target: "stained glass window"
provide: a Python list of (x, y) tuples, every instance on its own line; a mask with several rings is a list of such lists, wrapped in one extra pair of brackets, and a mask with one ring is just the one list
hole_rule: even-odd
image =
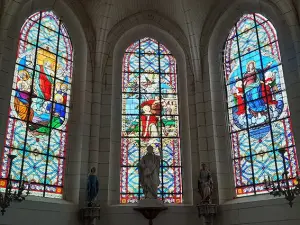
[(236, 195), (241, 196), (258, 194), (267, 192), (264, 188), (264, 180), (269, 178), (282, 185), (282, 175), (284, 171), (283, 160), (278, 150), (285, 149), (286, 151), (284, 157), (287, 163), (288, 176), (290, 180), (290, 184), (292, 187), (297, 170), (298, 165), (289, 109), (286, 92), (279, 46), (276, 31), (271, 22), (262, 15), (256, 13), (243, 15), (232, 29), (225, 44), (224, 61), (225, 80), (227, 93), (230, 132), (231, 136), (232, 154), (235, 177)]
[(55, 198), (62, 198), (63, 188), (63, 180), (66, 150), (70, 96), (72, 76), (73, 53), (71, 41), (65, 26), (57, 16), (51, 11), (41, 11), (30, 16), (25, 22), (21, 28), (18, 45), (11, 96), (4, 149), (3, 148), (0, 181), (0, 191), (4, 191), (7, 184), (7, 180), (9, 164), (7, 155), (12, 154), (18, 156), (14, 159), (11, 176), (13, 188), (17, 188), (24, 179), (26, 188), (30, 182), (31, 195)]
[(158, 188), (158, 198), (167, 203), (182, 203), (182, 186), (180, 145), (177, 86), (176, 61), (169, 50), (165, 46), (153, 39), (147, 37), (137, 41), (129, 46), (124, 54), (122, 72), (122, 107), (121, 152), (120, 191), (120, 203), (134, 203), (143, 198), (143, 191), (140, 185), (137, 165), (139, 161), (146, 153), (147, 146), (151, 145), (154, 149), (154, 154), (161, 155), (160, 176), (160, 185)]

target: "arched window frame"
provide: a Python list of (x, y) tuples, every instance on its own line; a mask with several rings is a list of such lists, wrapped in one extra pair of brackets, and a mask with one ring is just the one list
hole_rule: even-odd
[[(88, 139), (86, 129), (89, 124), (89, 119), (82, 120), (85, 108), (90, 108), (90, 102), (84, 101), (88, 93), (87, 84), (87, 79), (92, 76), (89, 51), (87, 39), (94, 40), (92, 34), (82, 26), (82, 22), (86, 21), (85, 15), (82, 11), (78, 11), (76, 15), (71, 8), (63, 2), (57, 2), (54, 4), (48, 1), (42, 1), (32, 0), (34, 1), (9, 5), (10, 15), (5, 15), (7, 23), (5, 28), (1, 32), (4, 38), (1, 50), (2, 51), (0, 76), (6, 78), (0, 80), (1, 91), (1, 99), (0, 112), (2, 121), (6, 121), (11, 95), (11, 90), (13, 79), (15, 64), (19, 33), (24, 22), (29, 16), (38, 11), (52, 9), (59, 18), (63, 18), (64, 23), (68, 29), (74, 45), (76, 49), (76, 54), (74, 57), (74, 66), (73, 75), (74, 73), (73, 88), (78, 91), (72, 92), (72, 97), (70, 117), (68, 144), (68, 152), (66, 160), (66, 167), (68, 168), (65, 172), (64, 190), (63, 199), (78, 203), (80, 195), (79, 189), (81, 185), (85, 186), (85, 183), (80, 182), (79, 178), (82, 176), (78, 168), (85, 168), (86, 164), (82, 162), (89, 153)], [(0, 145), (3, 146), (5, 137), (6, 122), (0, 124)], [(31, 195), (29, 198), (35, 201), (48, 202), (47, 198), (37, 198)], [(43, 208), (47, 208), (47, 204), (40, 203)], [(48, 200), (57, 203), (62, 203), (62, 201)], [(87, 23), (85, 27), (91, 26)], [(0, 153), (4, 150), (1, 147)]]
[[(121, 101), (122, 97), (121, 92), (122, 88), (121, 84), (122, 64), (123, 56), (126, 48), (136, 41), (144, 37), (150, 37), (162, 43), (167, 46), (177, 60), (178, 68), (178, 91), (180, 96), (179, 109), (179, 115), (189, 121), (188, 103), (187, 74), (188, 74), (187, 69), (185, 54), (181, 47), (171, 35), (155, 26), (142, 24), (128, 30), (123, 35), (117, 34), (118, 38), (117, 40), (113, 39), (113, 49), (110, 56), (112, 60), (112, 90), (111, 113), (110, 146), (109, 182), (108, 201), (108, 205), (113, 205), (120, 204), (120, 167), (121, 125)], [(191, 178), (192, 169), (197, 167), (197, 163), (192, 164), (190, 141), (190, 124), (180, 122), (181, 136), (182, 152), (182, 166), (184, 170), (182, 175), (183, 179), (184, 204), (191, 204), (193, 201), (193, 195)], [(199, 159), (197, 158), (193, 158), (193, 163)], [(124, 204), (129, 206), (131, 204)]]
[[(154, 153), (161, 158), (159, 173), (160, 184), (158, 188), (158, 198), (167, 203), (182, 203), (182, 171), (179, 121), (180, 117), (178, 110), (179, 101), (178, 96), (177, 67), (176, 60), (170, 51), (162, 44), (153, 38), (145, 37), (129, 45), (124, 54), (122, 76), (122, 122), (121, 169), (120, 173), (121, 179), (120, 186), (121, 190), (120, 203), (134, 203), (143, 198), (143, 194), (139, 184), (135, 184), (139, 177), (137, 165), (141, 158), (145, 155), (147, 146), (150, 145), (154, 148)], [(168, 135), (168, 131), (163, 125), (168, 126), (167, 122), (174, 122), (172, 133)], [(144, 105), (148, 105), (150, 112), (144, 112)], [(135, 126), (134, 131), (130, 128), (133, 121), (135, 121)], [(144, 65), (151, 62), (154, 67)], [(156, 130), (151, 132), (151, 127)], [(129, 110), (126, 106), (130, 106)], [(172, 153), (168, 152), (172, 149)]]
[[(67, 143), (68, 120), (73, 63), (73, 53), (72, 44), (67, 31), (61, 20), (51, 11), (39, 11), (27, 18), (20, 31), (20, 36), (18, 42), (18, 49), (12, 91), (12, 95), (7, 126), (5, 147), (2, 156), (1, 174), (2, 180), (2, 189), (5, 190), (9, 169), (9, 163), (7, 155), (12, 154), (18, 156), (13, 161), (10, 177), (14, 189), (24, 183), (26, 189), (31, 189), (31, 194), (44, 197), (62, 198), (64, 174), (65, 158)], [(66, 75), (59, 75), (59, 66)], [(46, 125), (39, 122), (37, 121), (45, 121)], [(62, 84), (65, 88), (61, 89)]]
[[(195, 75), (196, 79), (203, 80), (203, 92), (196, 96), (197, 101), (204, 95), (205, 110), (201, 107), (196, 108), (197, 113), (205, 112), (205, 127), (204, 132), (199, 133), (199, 153), (200, 159), (210, 163), (210, 168), (217, 181), (217, 185), (213, 185), (217, 193), (216, 200), (220, 204), (233, 204), (243, 202), (257, 201), (274, 199), (274, 196), (266, 195), (250, 196), (246, 198), (240, 198), (236, 199), (231, 152), (231, 146), (230, 137), (228, 129), (228, 118), (226, 93), (224, 81), (223, 57), (224, 53), (224, 44), (227, 39), (229, 32), (240, 17), (247, 13), (251, 13), (255, 12), (265, 15), (272, 23), (276, 28), (281, 49), (282, 61), (284, 68), (285, 80), (287, 93), (289, 97), (291, 116), (293, 123), (296, 145), (299, 145), (298, 137), (300, 132), (300, 128), (298, 120), (297, 107), (297, 102), (300, 100), (297, 94), (300, 87), (298, 78), (300, 73), (297, 61), (300, 58), (296, 51), (298, 45), (298, 35), (299, 31), (298, 27), (291, 25), (297, 23), (295, 15), (293, 11), (285, 11), (289, 13), (283, 13), (284, 8), (278, 7), (284, 5), (279, 4), (275, 5), (268, 2), (262, 2), (245, 1), (241, 2), (234, 2), (228, 7), (221, 6), (214, 8), (212, 15), (208, 17), (207, 21), (215, 21), (211, 23), (205, 23), (203, 29), (203, 33), (200, 40), (201, 49), (200, 53), (202, 69), (200, 73)], [(221, 15), (216, 21), (215, 15)], [(298, 150), (297, 155), (300, 160), (300, 154)], [(208, 33), (212, 35), (205, 35)]]
[[(289, 175), (289, 185), (293, 186), (296, 175), (298, 171), (298, 161), (293, 131), (291, 121), (288, 101), (287, 101), (283, 69), (276, 29), (270, 21), (260, 14), (256, 13), (244, 14), (230, 31), (224, 47), (224, 68), (225, 86), (228, 102), (229, 123), (232, 147), (232, 155), (234, 167), (234, 176), (237, 196), (246, 196), (266, 193), (265, 184), (270, 179), (277, 182), (282, 180), (281, 174), (284, 170), (280, 150), (282, 149), (286, 150), (285, 157), (286, 164)], [(254, 77), (261, 76), (263, 84), (260, 85), (262, 89), (260, 98), (249, 100), (249, 106), (247, 99), (249, 98), (250, 88), (246, 89), (245, 82), (250, 61), (247, 61), (247, 71), (243, 71), (243, 59), (250, 55), (254, 55), (255, 51), (259, 53), (258, 62), (254, 61), (253, 65), (259, 64), (258, 70)], [(267, 112), (267, 116), (273, 120), (256, 124), (252, 124), (249, 119), (245, 119), (246, 127), (236, 129), (234, 124), (240, 124), (238, 120), (244, 111), (247, 115), (246, 118), (259, 118), (249, 111), (254, 104), (260, 101), (264, 101), (267, 106), (267, 110), (262, 113)], [(256, 139), (254, 135), (260, 133), (265, 126), (270, 126), (271, 150), (259, 152), (253, 147)], [(250, 40), (257, 40), (257, 48), (251, 49), (251, 45), (247, 43), (246, 47), (239, 44), (239, 37), (251, 32), (255, 37)], [(245, 149), (249, 147), (250, 153), (240, 156), (241, 152), (240, 148), (234, 150), (235, 146), (239, 146), (239, 141), (243, 141)], [(267, 143), (269, 140), (262, 140), (265, 136), (258, 140), (256, 147), (264, 148), (263, 144), (258, 143)], [(249, 183), (245, 184), (245, 179), (244, 174), (252, 173)], [(269, 159), (265, 163), (263, 157), (267, 154), (274, 155), (274, 159)], [(240, 171), (248, 161), (251, 171)], [(278, 131), (275, 123), (281, 123), (285, 131)], [(279, 135), (283, 135), (286, 140), (286, 145), (282, 144)], [(272, 169), (269, 170), (268, 165), (272, 166), (274, 163), (275, 174), (271, 174)], [(250, 27), (246, 27), (246, 22), (243, 30), (238, 26), (242, 26), (245, 19)], [(257, 170), (258, 165), (269, 162), (267, 165)], [(236, 64), (241, 69), (235, 74), (236, 68), (231, 68)], [(277, 118), (276, 116), (276, 109), (271, 108), (272, 104), (279, 109)], [(268, 46), (272, 50), (273, 58), (267, 51)], [(267, 36), (268, 42), (264, 44), (263, 35)], [(240, 137), (236, 134), (244, 132), (248, 133)], [(241, 84), (240, 88), (236, 86), (232, 88), (232, 84)], [(259, 176), (259, 171), (263, 171), (264, 177)], [(231, 80), (233, 75), (238, 77), (235, 81)], [(237, 50), (232, 49), (232, 45), (237, 45)], [(275, 83), (275, 87), (280, 88), (275, 90), (271, 84)], [(262, 163), (255, 162), (261, 157)], [(237, 94), (235, 96), (231, 92), (235, 90)], [(283, 102), (281, 110), (279, 102)], [(238, 143), (233, 142), (237, 139), (238, 137)], [(246, 53), (242, 51), (249, 49)], [(276, 65), (271, 66), (274, 61)], [(244, 136), (248, 137), (244, 141)], [(234, 60), (239, 60), (235, 63), (234, 64)], [(257, 128), (261, 131), (256, 132)], [(265, 60), (269, 57), (272, 59)], [(252, 56), (254, 60), (256, 56)], [(244, 160), (244, 163), (239, 162)]]

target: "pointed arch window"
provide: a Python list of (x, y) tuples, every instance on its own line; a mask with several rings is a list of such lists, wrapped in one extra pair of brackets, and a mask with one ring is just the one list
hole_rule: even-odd
[(51, 11), (40, 11), (27, 18), (20, 31), (18, 45), (10, 103), (4, 149), (3, 149), (0, 180), (0, 191), (4, 190), (7, 184), (7, 179), (9, 165), (7, 155), (12, 154), (17, 155), (13, 163), (11, 178), (13, 187), (17, 188), (24, 179), (26, 188), (30, 181), (31, 195), (55, 198), (62, 198), (68, 126), (70, 95), (72, 77), (73, 55), (72, 44), (66, 28), (60, 19)]
[(276, 182), (280, 181), (284, 172), (283, 159), (278, 151), (285, 148), (286, 152), (284, 156), (287, 163), (288, 175), (290, 179), (290, 185), (293, 185), (293, 181), (296, 175), (298, 165), (289, 109), (286, 92), (280, 52), (276, 30), (270, 21), (260, 14), (255, 13), (243, 15), (231, 30), (225, 45), (224, 56), (224, 67), (228, 106), (229, 121), (232, 149), (232, 156), (234, 169), (236, 192), (237, 196), (241, 196), (258, 194), (266, 192), (264, 188), (264, 179), (272, 179)]
[(155, 154), (161, 154), (162, 157), (160, 169), (160, 185), (158, 189), (158, 198), (167, 203), (182, 203), (182, 188), (181, 165), (180, 143), (179, 126), (178, 103), (176, 61), (169, 50), (165, 46), (153, 39), (146, 37), (135, 42), (127, 48), (123, 58), (122, 75), (122, 109), (121, 154), (120, 189), (120, 203), (133, 203), (144, 197), (139, 181), (137, 165), (141, 157), (145, 155), (147, 146), (149, 145), (153, 146)]

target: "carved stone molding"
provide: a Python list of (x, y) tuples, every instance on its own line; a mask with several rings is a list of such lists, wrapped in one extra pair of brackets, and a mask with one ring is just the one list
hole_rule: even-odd
[(86, 208), (82, 208), (80, 211), (82, 221), (84, 221), (84, 225), (95, 225), (96, 219), (100, 220), (100, 207), (84, 207)]
[(217, 205), (215, 204), (198, 204), (197, 206), (198, 210), (198, 214), (199, 218), (203, 217), (204, 223), (206, 225), (213, 225), (213, 219), (214, 217), (217, 213)]
[(141, 213), (145, 218), (149, 220), (149, 225), (153, 225), (153, 221), (157, 216), (159, 213), (165, 210), (167, 210), (167, 207), (137, 207), (133, 209)]

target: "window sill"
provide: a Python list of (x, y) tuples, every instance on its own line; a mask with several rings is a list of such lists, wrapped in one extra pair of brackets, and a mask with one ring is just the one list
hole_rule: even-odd
[(71, 212), (78, 211), (78, 205), (75, 204), (71, 202), (65, 200), (59, 199), (46, 198), (34, 196), (29, 196), (22, 202), (12, 202), (11, 206), (8, 208), (12, 208), (20, 210), (21, 209), (31, 210), (46, 211)]
[(47, 198), (35, 196), (29, 196), (25, 199), (29, 201), (42, 202), (48, 203), (63, 204), (72, 205), (73, 203), (62, 199), (52, 198)]
[[(221, 208), (225, 210), (236, 209), (246, 208), (261, 207), (273, 205), (279, 205), (286, 204), (288, 207), (288, 201), (283, 197), (285, 196), (277, 197), (272, 196), (269, 194), (265, 194), (261, 195), (253, 196), (237, 198), (232, 200), (227, 201), (220, 205)], [(298, 205), (300, 202), (300, 198), (295, 198), (293, 202), (293, 203)]]
[[(138, 207), (138, 204), (136, 203), (129, 203), (127, 204), (118, 204), (108, 205), (108, 207)], [(179, 204), (172, 203), (168, 204), (164, 204), (164, 206), (169, 207), (189, 207), (194, 205), (192, 204)]]

